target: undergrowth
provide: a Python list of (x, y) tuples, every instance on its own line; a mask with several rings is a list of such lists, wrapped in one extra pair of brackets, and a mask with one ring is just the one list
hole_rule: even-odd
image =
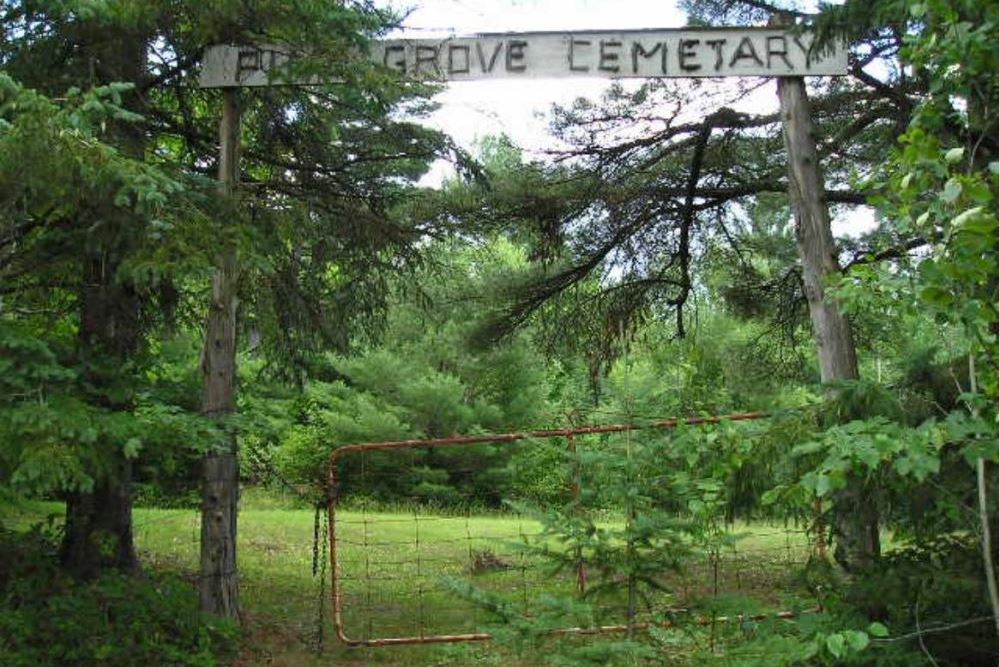
[(59, 568), (55, 535), (40, 524), (25, 532), (14, 533), (0, 525), (0, 665), (7, 667), (66, 667), (100, 665), (109, 667), (142, 665), (146, 667), (175, 666), (214, 667), (235, 650), (238, 632), (235, 623), (199, 614), (196, 590), (176, 576), (149, 574), (130, 576), (111, 571), (85, 583), (73, 579)]

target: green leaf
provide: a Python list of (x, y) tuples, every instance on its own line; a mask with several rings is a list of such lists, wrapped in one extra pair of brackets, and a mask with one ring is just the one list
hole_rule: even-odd
[(945, 153), (945, 158), (946, 162), (953, 164), (958, 162), (963, 159), (964, 151), (964, 147), (957, 147), (949, 150)]
[(846, 638), (847, 646), (854, 652), (859, 652), (867, 648), (870, 643), (869, 637), (865, 632), (857, 631), (847, 631), (843, 633)]
[(939, 196), (941, 200), (947, 203), (952, 203), (961, 195), (963, 187), (961, 183), (956, 178), (952, 178), (947, 181), (944, 189)]
[(864, 464), (868, 469), (873, 470), (877, 468), (881, 461), (881, 457), (879, 451), (869, 443), (861, 441), (856, 445), (854, 454), (857, 460)]
[[(961, 231), (976, 234), (985, 237), (994, 244), (998, 226), (998, 219), (991, 215), (983, 215), (982, 207), (977, 207), (965, 212), (953, 220), (952, 224), (957, 227), (961, 227)], [(987, 246), (984, 250), (988, 250)]]
[(961, 453), (966, 462), (971, 466), (975, 466), (978, 459), (983, 459), (995, 463), (1000, 462), (1000, 451), (998, 451), (996, 440), (980, 440), (972, 443), (961, 449)]
[(845, 639), (843, 635), (844, 634), (836, 633), (827, 637), (826, 646), (831, 655), (837, 658), (844, 656)]
[(811, 441), (795, 446), (792, 450), (792, 456), (801, 456), (819, 452), (824, 448), (824, 444), (819, 441)]
[(830, 476), (823, 474), (821, 474), (816, 476), (816, 483), (815, 487), (816, 495), (822, 497), (826, 495), (831, 490), (832, 486)]
[(873, 622), (868, 626), (867, 631), (868, 634), (873, 637), (885, 637), (889, 636), (889, 631), (887, 627), (881, 623), (877, 622)]
[(142, 447), (142, 441), (138, 438), (133, 437), (126, 441), (123, 447), (123, 452), (126, 458), (131, 460), (137, 458)]
[(966, 210), (951, 220), (951, 224), (953, 227), (958, 228), (962, 227), (972, 219), (979, 215), (983, 211), (983, 207), (977, 206)]

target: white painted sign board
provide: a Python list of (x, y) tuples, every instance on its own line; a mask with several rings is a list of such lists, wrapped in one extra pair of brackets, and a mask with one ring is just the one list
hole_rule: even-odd
[[(826, 76), (847, 74), (847, 49), (842, 47), (826, 52), (812, 52), (812, 34), (776, 28), (744, 28), (547, 32), (485, 34), (441, 39), (389, 40), (374, 42), (368, 56), (375, 62), (410, 78), (449, 81), (526, 78), (604, 77), (608, 78), (774, 76)], [(302, 83), (282, 76), (281, 67), (289, 61), (288, 52), (280, 47), (253, 47), (222, 45), (207, 49), (199, 81), (201, 87), (241, 87)]]

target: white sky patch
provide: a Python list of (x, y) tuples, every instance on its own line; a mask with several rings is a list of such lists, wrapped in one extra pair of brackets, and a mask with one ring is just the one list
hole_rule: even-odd
[(862, 235), (875, 230), (878, 225), (875, 209), (867, 206), (858, 206), (850, 208), (849, 213), (833, 217), (831, 221), (831, 230), (834, 236), (838, 238), (849, 237), (856, 238)]
[(682, 27), (687, 19), (671, 0), (516, 0), (389, 0), (383, 4), (403, 12), (413, 7), (404, 24), (407, 30), (428, 37), (489, 32), (515, 32), (582, 30), (617, 30)]

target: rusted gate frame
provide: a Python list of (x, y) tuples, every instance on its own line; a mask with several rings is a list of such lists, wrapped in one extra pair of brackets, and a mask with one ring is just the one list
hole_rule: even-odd
[[(753, 412), (728, 415), (661, 420), (643, 424), (616, 424), (487, 435), (393, 441), (351, 444), (334, 449), (329, 458), (327, 475), (328, 489), (329, 541), (331, 569), (331, 598), (334, 628), (337, 638), (346, 645), (354, 647), (372, 647), (413, 644), (448, 643), (489, 640), (493, 637), (487, 633), (474, 633), (443, 635), (429, 635), (367, 639), (352, 639), (346, 635), (342, 618), (342, 603), (338, 578), (339, 563), (338, 559), (336, 514), (338, 501), (337, 463), (343, 457), (354, 452), (459, 446), (500, 443), (505, 444), (524, 440), (561, 437), (571, 439), (575, 436), (627, 432), (648, 429), (671, 429), (681, 425), (713, 424), (728, 421), (750, 421), (769, 417), (770, 413)], [(571, 628), (555, 631), (556, 634), (590, 634), (626, 631), (629, 626), (615, 625), (592, 628)], [(642, 629), (650, 624), (635, 624), (631, 628)]]

